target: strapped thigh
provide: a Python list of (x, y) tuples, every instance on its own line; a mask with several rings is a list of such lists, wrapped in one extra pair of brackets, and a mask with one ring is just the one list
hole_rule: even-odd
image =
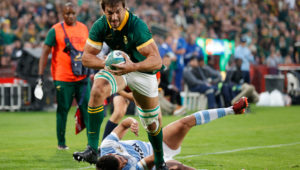
[(105, 70), (100, 70), (99, 72), (95, 74), (94, 79), (94, 80), (97, 79), (101, 78), (107, 80), (109, 83), (111, 87), (111, 91), (110, 95), (111, 95), (117, 92), (118, 90), (117, 83), (115, 77), (109, 72)]

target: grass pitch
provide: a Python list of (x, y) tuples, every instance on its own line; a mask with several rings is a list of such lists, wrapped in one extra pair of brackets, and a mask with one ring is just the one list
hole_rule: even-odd
[[(216, 120), (204, 125), (194, 127), (186, 137), (182, 145), (182, 153), (175, 158), (183, 163), (198, 169), (300, 169), (300, 106), (286, 107), (258, 107), (252, 106), (250, 114), (234, 116), (229, 116)], [(56, 149), (57, 146), (55, 124), (56, 119), (55, 112), (20, 112), (16, 113), (8, 112), (0, 112), (0, 169), (6, 170), (11, 169), (95, 169), (95, 167), (86, 163), (77, 163), (72, 158), (72, 152), (84, 149), (87, 143), (86, 136), (86, 131), (82, 132), (78, 135), (75, 135), (75, 119), (74, 119), (75, 107), (69, 112), (66, 135), (67, 145), (71, 148), (66, 151), (60, 151)], [(164, 116), (163, 121), (165, 125), (181, 117), (176, 117)], [(139, 139), (147, 141), (146, 133), (141, 127)], [(129, 134), (123, 139), (135, 139), (134, 135)], [(101, 128), (101, 137), (107, 118), (106, 117)]]

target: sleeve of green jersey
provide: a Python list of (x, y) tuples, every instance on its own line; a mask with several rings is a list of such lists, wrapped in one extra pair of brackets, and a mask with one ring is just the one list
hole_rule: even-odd
[(104, 38), (103, 36), (105, 33), (104, 34), (105, 29), (104, 28), (105, 22), (102, 22), (106, 19), (103, 16), (95, 22), (92, 27), (89, 33), (89, 39), (95, 42), (103, 42)]
[(137, 47), (141, 45), (142, 45), (147, 42), (151, 39), (152, 39), (152, 35), (148, 28), (148, 26), (141, 20), (139, 20), (134, 28), (134, 39)]
[(55, 29), (53, 28), (51, 28), (48, 33), (47, 35), (44, 43), (49, 46), (51, 46), (51, 47), (56, 45), (56, 37), (55, 39), (56, 34), (55, 33)]

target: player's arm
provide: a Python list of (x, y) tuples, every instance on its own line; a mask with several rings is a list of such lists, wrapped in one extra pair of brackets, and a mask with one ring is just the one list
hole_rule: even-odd
[(84, 49), (83, 55), (82, 58), (82, 62), (84, 66), (89, 68), (96, 69), (103, 69), (105, 65), (105, 61), (98, 58), (97, 55), (101, 50), (101, 48), (96, 48), (92, 46), (88, 43), (86, 43)]
[(126, 74), (126, 73), (138, 71), (143, 72), (152, 72), (152, 71), (160, 69), (162, 66), (162, 61), (157, 47), (153, 39), (151, 39), (149, 40), (150, 44), (141, 48), (138, 48), (138, 50), (142, 55), (146, 57), (146, 59), (142, 61), (137, 63), (133, 63), (131, 60), (126, 57), (124, 57), (125, 59), (125, 63), (123, 64), (118, 65), (112, 64), (113, 66), (117, 68), (117, 70), (110, 70), (113, 74), (120, 75)]
[(144, 61), (136, 63), (135, 65), (136, 71), (149, 72), (153, 71), (154, 70), (160, 69), (162, 66), (162, 61), (159, 53), (158, 48), (156, 44), (152, 38), (151, 40), (152, 42), (146, 46), (139, 48), (138, 49), (139, 53), (140, 53), (147, 58)]
[(117, 93), (120, 93), (118, 94), (126, 98), (127, 99), (131, 100), (132, 102), (133, 100), (133, 93), (131, 92), (127, 92), (124, 90), (121, 91)]
[(103, 26), (103, 22), (104, 18), (101, 17), (101, 19), (97, 20), (93, 25), (89, 33), (89, 37), (86, 42), (83, 53), (82, 60), (83, 65), (89, 68), (98, 69), (103, 69), (105, 65), (105, 61), (101, 59), (100, 60), (97, 56), (101, 50), (103, 45), (103, 33), (104, 29)]
[(141, 169), (145, 170), (148, 169), (152, 169), (154, 165), (154, 155), (149, 155), (151, 156), (148, 156), (139, 161), (137, 165), (137, 169)]
[(112, 132), (113, 132), (119, 137), (120, 141), (127, 132), (129, 128), (130, 128), (133, 133), (137, 136), (138, 136), (138, 122), (134, 119), (129, 117), (129, 118), (124, 119)]

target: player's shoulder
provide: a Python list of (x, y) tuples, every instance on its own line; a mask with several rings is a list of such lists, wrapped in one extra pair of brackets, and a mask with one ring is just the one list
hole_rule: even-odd
[(117, 142), (119, 142), (119, 139), (117, 135), (113, 132), (111, 133), (107, 136), (106, 136), (101, 145), (102, 148), (102, 146), (105, 147), (111, 146)]
[(105, 15), (103, 15), (97, 19), (94, 23), (93, 25), (99, 26), (103, 26), (107, 24), (107, 20)]
[(99, 32), (103, 31), (108, 28), (108, 25), (107, 20), (105, 15), (102, 15), (101, 17), (96, 20), (93, 24), (92, 29), (91, 27), (91, 32)]
[(130, 17), (130, 21), (132, 25), (133, 24), (135, 29), (140, 29), (142, 27), (147, 26), (145, 22), (139, 17), (131, 12), (129, 12)]

